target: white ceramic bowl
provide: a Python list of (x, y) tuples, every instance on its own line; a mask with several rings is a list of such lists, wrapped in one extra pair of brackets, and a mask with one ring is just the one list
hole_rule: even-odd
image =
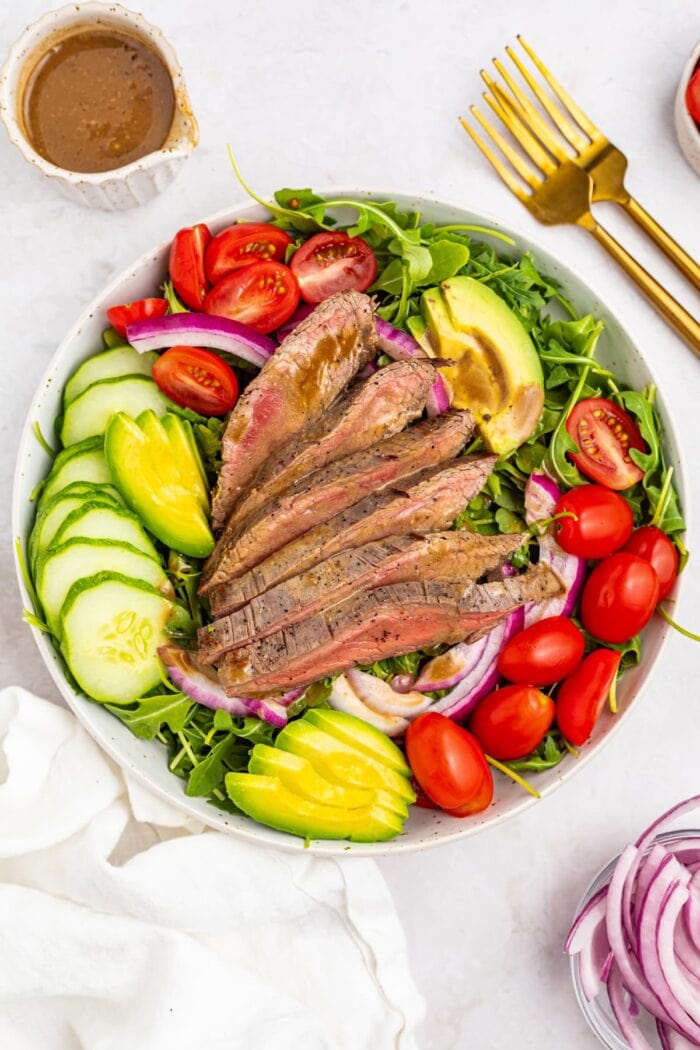
[[(10, 138), (28, 162), (53, 183), (65, 196), (82, 205), (109, 210), (119, 210), (133, 207), (152, 199), (172, 181), (198, 141), (198, 127), (192, 111), (181, 68), (174, 50), (161, 31), (142, 16), (115, 3), (103, 3), (97, 0), (71, 4), (46, 14), (26, 29), (12, 47), (0, 74), (0, 114)], [(47, 46), (79, 28), (116, 28), (145, 40), (162, 58), (173, 80), (176, 108), (171, 129), (162, 148), (119, 168), (99, 173), (72, 172), (50, 163), (33, 148), (24, 133), (19, 114), (25, 81), (33, 66), (33, 56), (43, 53)]]
[(680, 146), (688, 162), (695, 172), (700, 175), (700, 130), (688, 112), (685, 100), (685, 93), (689, 82), (697, 64), (700, 59), (700, 42), (697, 43), (683, 71), (676, 93), (674, 105), (674, 118), (676, 131)]
[[(29, 500), (32, 490), (47, 472), (49, 462), (31, 430), (36, 421), (44, 434), (52, 434), (64, 384), (77, 365), (101, 347), (101, 333), (106, 324), (105, 309), (111, 305), (152, 295), (166, 274), (169, 243), (147, 253), (105, 288), (79, 317), (58, 348), (39, 386), (27, 416), (19, 450), (13, 494), (13, 532), (25, 545), (35, 513)], [(184, 782), (168, 771), (165, 752), (160, 744), (136, 739), (125, 726), (101, 706), (76, 693), (66, 680), (61, 659), (47, 636), (32, 627), (39, 651), (67, 704), (106, 752), (156, 793), (204, 823), (259, 843), (292, 850), (304, 849), (304, 841), (257, 824), (246, 817), (219, 812), (204, 800), (184, 796)], [(422, 211), (430, 220), (441, 224), (465, 222), (499, 229), (513, 237), (518, 251), (530, 250), (543, 271), (556, 278), (581, 313), (591, 312), (605, 320), (606, 330), (600, 341), (600, 360), (637, 389), (656, 379), (628, 334), (603, 303), (570, 268), (538, 244), (479, 213), (454, 205), (406, 194), (375, 192), (371, 197), (395, 201), (403, 208)], [(373, 855), (421, 849), (480, 832), (538, 802), (505, 778), (499, 777), (494, 804), (480, 816), (460, 820), (435, 811), (414, 807), (403, 834), (392, 842), (366, 845), (337, 841), (311, 843), (311, 853)], [(646, 629), (643, 664), (625, 674), (619, 688), (620, 714), (615, 718), (605, 715), (578, 759), (567, 757), (559, 766), (535, 778), (538, 789), (546, 796), (589, 762), (609, 737), (621, 729), (661, 650), (668, 628), (658, 618)], [(666, 446), (687, 516), (682, 469), (676, 437), (660, 396), (658, 406), (666, 427)], [(237, 219), (262, 220), (266, 213), (257, 205), (243, 204), (215, 216), (207, 222), (214, 233)], [(370, 194), (344, 189), (328, 194), (359, 199)], [(29, 608), (29, 597), (17, 567), (23, 598)], [(603, 764), (597, 764), (598, 775), (605, 775)]]

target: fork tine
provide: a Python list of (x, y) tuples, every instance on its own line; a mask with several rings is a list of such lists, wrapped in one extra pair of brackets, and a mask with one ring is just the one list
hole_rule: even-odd
[(493, 94), (483, 93), (483, 97), (500, 119), (506, 128), (513, 136), (532, 162), (547, 176), (553, 174), (557, 166), (551, 159), (531, 132), (525, 121), (518, 114), (510, 99), (502, 90), (497, 83), (493, 82)]
[(532, 130), (545, 148), (562, 162), (570, 159), (570, 155), (565, 150), (556, 136), (550, 129), (537, 111), (520, 89), (498, 59), (494, 59), (494, 65), (510, 89), (513, 97), (509, 97), (506, 91), (486, 74), (482, 73), (483, 78), (493, 93), (499, 100), (503, 97), (509, 98), (510, 105), (521, 121)]
[(564, 107), (592, 141), (601, 135), (598, 128), (591, 122), (552, 74), (521, 35), (517, 35), (517, 39), (549, 85), (552, 90)]
[[(471, 107), (473, 115), (482, 127), (495, 143), (523, 180), (533, 189), (539, 184), (541, 180), (538, 174), (499, 132), (476, 108)], [(497, 115), (502, 116), (496, 109)]]
[[(524, 202), (528, 200), (529, 196), (512, 172), (485, 142), (464, 118), (459, 117), (461, 125), (494, 168), (504, 182), (514, 195)], [(473, 115), (482, 123), (476, 107), (471, 105), (470, 109)], [(493, 133), (500, 138), (495, 129), (487, 130), (489, 134)]]
[(571, 124), (562, 111), (550, 98), (510, 46), (506, 46), (506, 52), (521, 74), (534, 94), (562, 135), (579, 154), (588, 143), (588, 138), (580, 133), (580, 131)]

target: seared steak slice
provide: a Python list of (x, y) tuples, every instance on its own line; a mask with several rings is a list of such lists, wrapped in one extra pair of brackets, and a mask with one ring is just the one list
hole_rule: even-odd
[[(199, 657), (209, 662), (216, 662), (228, 651), (295, 623), (362, 591), (392, 584), (420, 580), (436, 579), (465, 582), (475, 580), (499, 566), (523, 544), (524, 536), (516, 535), (487, 537), (472, 533), (451, 531), (420, 536), (395, 536), (344, 552), (254, 598), (248, 605), (200, 629), (198, 633)], [(221, 610), (212, 607), (213, 615), (220, 615)]]
[(358, 452), (309, 475), (242, 524), (238, 535), (233, 535), (222, 552), (217, 566), (200, 588), (200, 593), (206, 593), (219, 583), (242, 574), (297, 537), (356, 503), (365, 496), (401, 479), (454, 458), (465, 445), (474, 425), (470, 412), (453, 412), (420, 423), (366, 450)]
[(248, 386), (231, 413), (223, 438), (222, 450), (223, 464), (213, 496), (212, 523), (215, 530), (222, 527), (241, 493), (246, 490), (252, 478), (273, 452), (286, 445), (289, 439), (321, 416), (356, 374), (375, 356), (378, 346), (372, 306), (369, 296), (350, 290), (330, 297), (291, 333)]
[(424, 581), (390, 585), (356, 595), (325, 611), (227, 654), (220, 665), (220, 681), (228, 695), (256, 695), (278, 689), (305, 685), (358, 664), (365, 664), (441, 643), (453, 644), (499, 622), (513, 609), (531, 600), (560, 593), (563, 584), (545, 563), (536, 566), (523, 575), (492, 584), (459, 584), (440, 581)]
[(236, 609), (277, 584), (308, 570), (342, 551), (390, 536), (428, 533), (450, 527), (457, 516), (481, 489), (496, 461), (496, 455), (462, 457), (450, 466), (435, 469), (367, 497), (323, 524), (317, 526), (284, 547), (239, 578), (228, 581), (211, 592), (210, 599), (219, 608)]
[(434, 363), (429, 359), (415, 359), (393, 363), (379, 370), (375, 374), (351, 387), (317, 422), (308, 427), (264, 465), (256, 477), (254, 485), (235, 507), (222, 534), (222, 539), (231, 534), (243, 521), (304, 476), (346, 456), (370, 447), (403, 429), (422, 414), (435, 374)]

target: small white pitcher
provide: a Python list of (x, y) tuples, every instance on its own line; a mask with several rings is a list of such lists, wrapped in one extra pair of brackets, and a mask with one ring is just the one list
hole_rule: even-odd
[[(27, 161), (33, 165), (68, 197), (85, 206), (113, 210), (130, 208), (152, 199), (170, 183), (198, 141), (199, 132), (175, 52), (163, 34), (142, 16), (115, 3), (104, 3), (91, 0), (78, 5), (71, 4), (46, 14), (27, 28), (13, 46), (0, 73), (0, 113), (11, 140), (19, 149)], [(159, 54), (169, 71), (173, 81), (176, 108), (171, 128), (163, 147), (117, 169), (96, 173), (73, 172), (54, 165), (39, 154), (27, 139), (19, 115), (24, 86), (33, 66), (32, 55), (39, 55), (77, 25), (86, 29), (109, 28), (125, 30), (142, 39)]]

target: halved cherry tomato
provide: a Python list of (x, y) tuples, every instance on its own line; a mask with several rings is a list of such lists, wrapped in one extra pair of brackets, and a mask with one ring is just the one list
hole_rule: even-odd
[(629, 505), (623, 497), (610, 489), (600, 485), (583, 485), (570, 490), (560, 497), (555, 506), (555, 515), (567, 511), (576, 517), (563, 517), (555, 522), (554, 529), (557, 542), (566, 552), (585, 559), (598, 559), (608, 556), (623, 546), (632, 534), (633, 526), (633, 516)]
[(205, 275), (205, 251), (211, 239), (211, 234), (206, 224), (199, 224), (189, 228), (185, 228), (178, 231), (172, 241), (169, 263), (169, 273), (176, 293), (183, 302), (193, 310), (201, 310), (208, 288), (207, 279)]
[(405, 739), (407, 757), (415, 778), (426, 795), (442, 809), (455, 816), (466, 816), (482, 811), (490, 805), (493, 797), (493, 777), (480, 745), (470, 733), (445, 716), (434, 712), (426, 712), (409, 725)]
[(287, 246), (292, 243), (292, 238), (285, 232), (267, 223), (254, 223), (250, 222), (237, 224), (222, 231), (212, 239), (206, 250), (205, 263), (207, 278), (211, 284), (215, 284), (230, 273), (259, 261), (284, 261)]
[(157, 298), (148, 298), (112, 307), (107, 310), (107, 315), (110, 323), (122, 337), (126, 337), (126, 331), (127, 325), (135, 322), (152, 318), (158, 318), (164, 316), (168, 309), (168, 304), (165, 299)]
[(687, 85), (685, 95), (685, 101), (689, 114), (696, 124), (700, 125), (700, 67), (696, 68)]
[(567, 431), (580, 450), (570, 455), (578, 468), (587, 476), (611, 489), (622, 490), (642, 479), (644, 473), (630, 458), (629, 449), (648, 450), (635, 422), (625, 410), (606, 398), (593, 398), (580, 401), (573, 409), (566, 422)]
[(659, 601), (666, 597), (674, 586), (678, 572), (678, 551), (675, 545), (663, 531), (656, 527), (651, 525), (641, 527), (633, 532), (623, 549), (647, 561), (654, 569), (659, 581)]
[(498, 669), (501, 675), (511, 681), (532, 686), (541, 686), (555, 683), (570, 674), (582, 659), (585, 647), (584, 636), (577, 626), (567, 616), (555, 616), (542, 619), (514, 636), (506, 643), (498, 657)]
[(497, 689), (481, 701), (472, 715), (470, 729), (486, 753), (497, 759), (507, 761), (524, 757), (539, 746), (554, 721), (555, 707), (550, 697), (532, 686), (519, 684)]
[(361, 237), (351, 237), (344, 231), (315, 234), (300, 247), (291, 260), (291, 267), (298, 280), (303, 299), (310, 303), (317, 303), (338, 292), (352, 289), (363, 292), (374, 282), (378, 271), (377, 260), (371, 247)]
[(655, 571), (647, 561), (628, 552), (617, 552), (596, 565), (584, 586), (581, 601), (581, 619), (586, 630), (595, 637), (603, 641), (616, 644), (626, 642), (636, 634), (648, 623), (658, 602), (659, 582)]
[(154, 364), (152, 372), (153, 378), (161, 390), (176, 403), (204, 415), (224, 415), (232, 408), (238, 398), (238, 380), (231, 367), (216, 354), (206, 349), (184, 346), (175, 346), (163, 353)]
[(582, 746), (589, 738), (609, 695), (621, 661), (621, 652), (605, 649), (596, 649), (586, 657), (575, 672), (562, 683), (556, 698), (556, 717), (558, 726), (565, 738), (576, 746)]
[(297, 307), (300, 296), (298, 284), (294, 275), (287, 266), (277, 262), (259, 262), (235, 271), (217, 283), (206, 296), (203, 309), (208, 313), (229, 318), (251, 326), (261, 333), (268, 333), (275, 330), (289, 318)]

